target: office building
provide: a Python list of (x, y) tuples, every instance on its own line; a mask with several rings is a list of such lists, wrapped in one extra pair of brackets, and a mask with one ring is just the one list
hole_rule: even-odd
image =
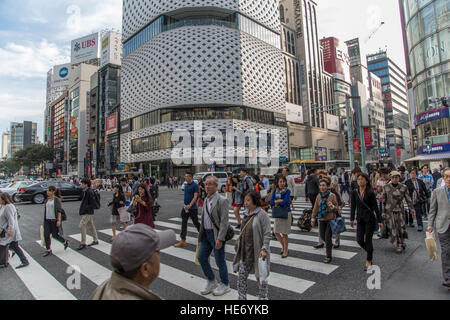
[(10, 142), (10, 133), (9, 131), (2, 133), (2, 159), (7, 159), (8, 157), (8, 153)]
[(37, 124), (29, 121), (25, 121), (22, 123), (12, 122), (10, 126), (10, 141), (8, 153), (8, 158), (11, 158), (14, 154), (16, 152), (23, 149), (29, 145), (36, 144), (37, 134)]

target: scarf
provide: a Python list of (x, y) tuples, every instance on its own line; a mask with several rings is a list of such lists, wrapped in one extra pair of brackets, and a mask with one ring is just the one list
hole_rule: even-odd
[(326, 191), (328, 192), (324, 195), (321, 193), (320, 192), (321, 200), (319, 210), (319, 214), (318, 218), (321, 219), (325, 218), (328, 214), (328, 209), (327, 200), (331, 193), (330, 191)]

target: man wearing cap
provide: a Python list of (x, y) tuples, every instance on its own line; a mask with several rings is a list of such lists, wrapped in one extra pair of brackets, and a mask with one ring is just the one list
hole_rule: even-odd
[(160, 251), (169, 247), (176, 243), (176, 236), (174, 230), (169, 230), (158, 233), (148, 226), (143, 224), (137, 224), (129, 227), (117, 236), (112, 244), (110, 256), (113, 272), (111, 278), (99, 286), (95, 291), (91, 300), (160, 300), (162, 299), (148, 289), (152, 282), (158, 277), (160, 268)]

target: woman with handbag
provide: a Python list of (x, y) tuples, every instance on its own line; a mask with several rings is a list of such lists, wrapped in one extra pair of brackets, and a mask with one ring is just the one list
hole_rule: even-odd
[(112, 213), (110, 223), (111, 221), (113, 235), (111, 239), (108, 241), (111, 243), (113, 242), (116, 236), (117, 224), (121, 224), (124, 229), (127, 227), (126, 223), (121, 221), (119, 212), (119, 208), (121, 208), (125, 207), (125, 204), (126, 200), (121, 186), (120, 185), (116, 185), (115, 187), (114, 185), (114, 193), (113, 198), (111, 202), (107, 204), (110, 208)]
[(0, 269), (5, 268), (9, 266), (8, 259), (8, 248), (18, 255), (22, 263), (15, 269), (19, 269), (30, 265), (25, 255), (19, 245), (19, 243), (22, 239), (18, 222), (17, 210), (10, 196), (6, 193), (0, 193), (0, 204), (2, 207), (0, 211)]
[(246, 300), (247, 296), (247, 281), (249, 274), (254, 274), (259, 285), (259, 300), (268, 300), (268, 284), (267, 279), (262, 279), (259, 270), (259, 263), (265, 263), (269, 273), (270, 267), (270, 251), (271, 229), (271, 221), (266, 211), (261, 208), (260, 203), (261, 199), (260, 194), (256, 191), (250, 191), (245, 197), (244, 203), (246, 208), (245, 212), (245, 216), (242, 222), (243, 227), (238, 238), (235, 243), (236, 251), (236, 255), (233, 262), (233, 268), (234, 272), (239, 272), (237, 285), (239, 300)]
[(351, 217), (350, 225), (354, 229), (355, 211), (357, 214), (356, 218), (357, 220), (357, 243), (368, 253), (364, 270), (366, 271), (373, 264), (373, 235), (376, 230), (378, 222), (379, 228), (382, 228), (382, 222), (376, 195), (375, 191), (371, 187), (370, 179), (366, 174), (360, 173), (357, 180), (358, 184), (358, 189), (353, 191), (351, 195)]
[(133, 205), (137, 207), (136, 213), (135, 224), (141, 223), (149, 226), (154, 229), (155, 227), (153, 218), (152, 213), (152, 208), (154, 203), (153, 199), (148, 192), (145, 184), (141, 184), (138, 188), (138, 194), (134, 197)]
[(272, 195), (271, 204), (273, 208), (273, 217), (275, 218), (274, 227), (274, 232), (277, 239), (282, 245), (282, 250), (281, 254), (282, 258), (288, 258), (288, 236), (291, 232), (291, 226), (292, 214), (290, 204), (290, 199), (291, 191), (287, 187), (287, 180), (285, 176), (280, 176), (278, 180), (278, 187), (274, 190)]
[[(339, 183), (336, 181), (331, 181), (330, 191), (336, 196), (338, 204), (337, 218), (341, 218), (342, 216), (342, 210), (345, 205), (345, 204), (340, 193)], [(335, 242), (332, 248), (336, 249), (340, 247), (340, 234), (333, 235), (334, 239), (335, 237)]]
[(320, 192), (319, 196), (317, 196), (312, 215), (312, 219), (311, 226), (314, 227), (316, 223), (317, 218), (319, 219), (319, 223), (320, 237), (325, 241), (326, 247), (326, 254), (327, 256), (324, 260), (325, 263), (331, 263), (332, 259), (332, 235), (331, 220), (336, 220), (336, 213), (338, 209), (338, 204), (336, 196), (329, 190), (330, 186), (330, 181), (326, 179), (321, 179), (319, 186)]
[(47, 199), (45, 203), (44, 212), (44, 233), (45, 245), (47, 250), (43, 256), (46, 257), (52, 254), (51, 246), (51, 242), (50, 235), (52, 235), (52, 238), (64, 244), (64, 251), (68, 248), (69, 244), (68, 240), (61, 236), (60, 232), (62, 228), (62, 203), (61, 201), (62, 197), (59, 189), (53, 186), (49, 186), (47, 190)]
[(234, 175), (232, 179), (232, 188), (231, 186), (232, 194), (232, 206), (234, 210), (234, 214), (238, 223), (237, 228), (238, 229), (240, 229), (241, 225), (241, 221), (240, 210), (243, 206), (243, 185), (240, 179), (239, 175)]

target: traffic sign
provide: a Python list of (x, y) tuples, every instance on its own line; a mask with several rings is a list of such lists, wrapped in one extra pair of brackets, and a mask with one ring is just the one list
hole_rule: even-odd
[(125, 163), (122, 162), (118, 164), (119, 168), (124, 168), (125, 167)]

